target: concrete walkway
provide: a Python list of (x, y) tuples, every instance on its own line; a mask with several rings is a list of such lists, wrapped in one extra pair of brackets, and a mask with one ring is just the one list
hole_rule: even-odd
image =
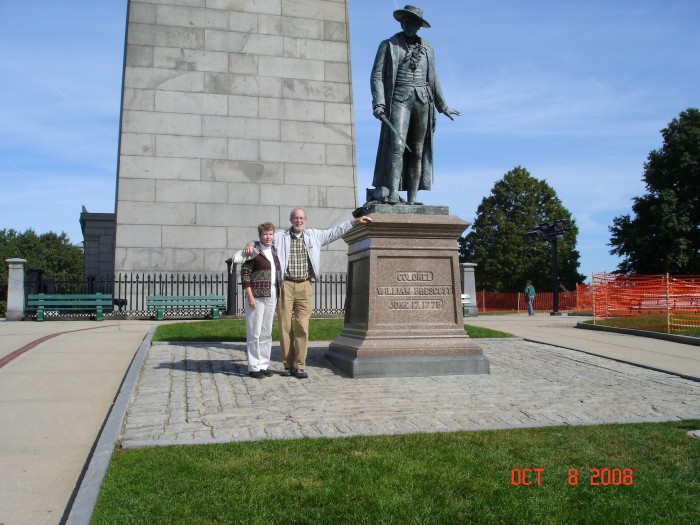
[(465, 319), (466, 324), (483, 327), (510, 333), (528, 340), (572, 349), (651, 368), (655, 370), (666, 371), (700, 381), (700, 346), (672, 342), (638, 336), (632, 336), (615, 333), (580, 329), (576, 325), (590, 319), (589, 317), (563, 315), (559, 316), (552, 316), (548, 314), (537, 314), (531, 317), (524, 314), (511, 314), (507, 315), (484, 315)]
[[(328, 343), (313, 344), (309, 352), (308, 381), (276, 375), (259, 381), (246, 375), (244, 344), (235, 343), (168, 345), (139, 346), (154, 323), (142, 321), (66, 322), (0, 322), (0, 488), (0, 525), (58, 524), (67, 506), (74, 508), (69, 523), (88, 523), (101, 478), (90, 464), (73, 506), (73, 493), (87, 460), (111, 448), (117, 440), (125, 447), (320, 436), (340, 436), (639, 421), (655, 421), (700, 418), (700, 382), (608, 359), (640, 360), (645, 367), (672, 369), (695, 375), (700, 347), (573, 328), (581, 318), (534, 316), (483, 316), (467, 319), (468, 323), (500, 329), (528, 339), (478, 341), (491, 361), (491, 375), (433, 377), (406, 379), (348, 379), (322, 358)], [(130, 377), (114, 407), (124, 406), (124, 420), (115, 407), (99, 442), (95, 442), (135, 355)], [(274, 348), (274, 368), (279, 370), (278, 348)], [(86, 484), (93, 494), (82, 498)]]
[(144, 321), (12, 322), (0, 321), (0, 477), (0, 523), (7, 525), (59, 524), (84, 466), (136, 351), (151, 325)]

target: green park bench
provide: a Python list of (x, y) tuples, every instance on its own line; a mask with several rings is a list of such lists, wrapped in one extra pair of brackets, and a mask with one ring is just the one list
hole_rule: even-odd
[(164, 312), (169, 311), (180, 312), (200, 310), (206, 309), (211, 310), (212, 319), (219, 319), (219, 309), (224, 309), (226, 305), (225, 295), (199, 295), (197, 296), (147, 296), (146, 301), (146, 306), (148, 310), (156, 310), (157, 320), (163, 320), (164, 316)]
[(45, 312), (49, 311), (79, 313), (94, 313), (96, 320), (103, 321), (103, 309), (110, 311), (113, 309), (113, 296), (109, 294), (95, 293), (97, 294), (28, 294), (28, 309), (36, 312), (36, 321), (43, 321)]

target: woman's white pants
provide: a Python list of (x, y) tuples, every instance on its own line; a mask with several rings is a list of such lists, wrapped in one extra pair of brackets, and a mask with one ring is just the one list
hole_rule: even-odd
[(246, 325), (247, 345), (248, 371), (251, 372), (268, 369), (270, 359), (272, 344), (272, 326), (277, 300), (276, 296), (272, 297), (255, 298), (256, 306), (255, 310), (251, 308), (246, 297), (244, 311)]

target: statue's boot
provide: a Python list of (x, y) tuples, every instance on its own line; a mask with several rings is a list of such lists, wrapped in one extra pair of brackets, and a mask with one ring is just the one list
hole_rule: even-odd
[(409, 168), (408, 175), (407, 201), (407, 205), (408, 204), (412, 205), (421, 204), (416, 201), (417, 197), (417, 194), (420, 183), (421, 164), (418, 160), (413, 167)]
[(400, 201), (400, 197), (398, 191), (400, 173), (394, 173), (394, 169), (389, 177), (387, 187), (389, 191), (389, 195), (387, 198), (387, 202), (392, 205), (396, 204)]

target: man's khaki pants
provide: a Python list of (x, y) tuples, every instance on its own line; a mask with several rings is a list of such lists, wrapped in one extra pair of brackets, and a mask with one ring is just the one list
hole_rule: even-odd
[[(280, 345), (281, 359), (285, 368), (294, 369), (304, 369), (306, 363), (309, 321), (312, 310), (312, 286), (310, 281), (296, 283), (285, 280), (282, 287), (281, 295), (278, 301), (277, 308), (280, 336)], [(292, 327), (294, 332), (292, 338)]]

